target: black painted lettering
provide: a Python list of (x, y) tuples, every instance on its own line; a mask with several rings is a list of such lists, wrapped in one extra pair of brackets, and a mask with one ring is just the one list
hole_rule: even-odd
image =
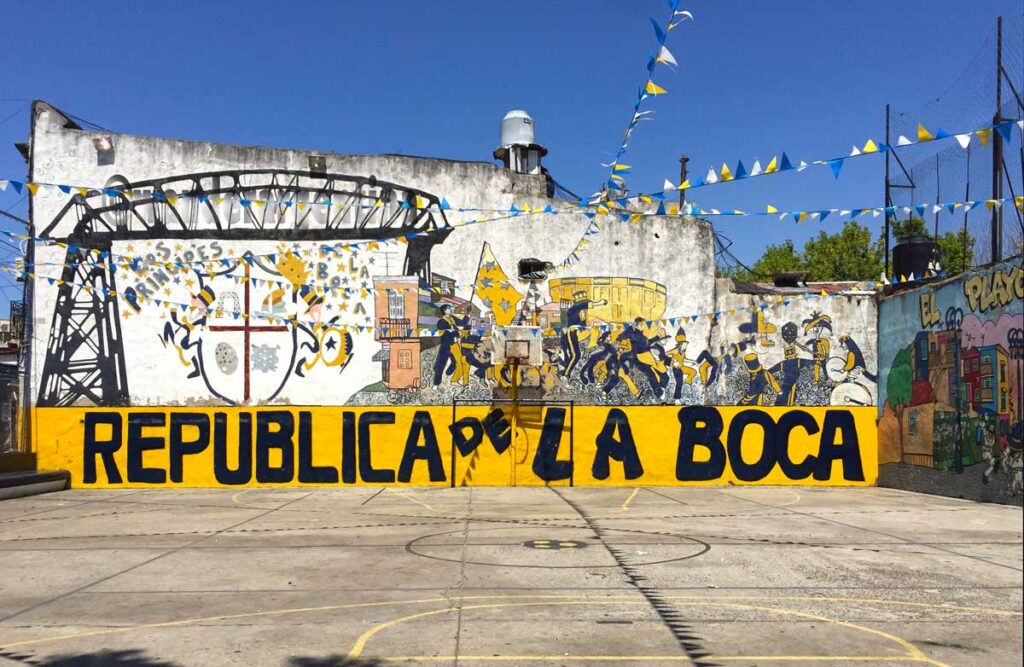
[(512, 432), (512, 428), (511, 424), (500, 408), (495, 408), (485, 417), (482, 423), (483, 429), (495, 450), (498, 454), (502, 454), (511, 444)]
[(819, 428), (813, 417), (806, 412), (799, 410), (791, 410), (783, 414), (776, 427), (777, 454), (779, 466), (789, 480), (804, 480), (814, 472), (816, 463), (816, 457), (810, 453), (799, 464), (792, 460), (790, 448), (790, 437), (793, 430), (798, 427), (802, 427), (810, 436), (819, 432)]
[(395, 479), (395, 471), (390, 469), (375, 469), (372, 464), (371, 455), (371, 431), (370, 426), (374, 424), (395, 424), (394, 412), (370, 411), (360, 415), (358, 425), (358, 462), (360, 479), (365, 482), (380, 483), (393, 483)]
[(298, 438), (298, 477), (300, 482), (307, 483), (334, 484), (338, 483), (338, 469), (332, 466), (314, 466), (312, 462), (313, 455), (312, 450), (312, 414), (308, 411), (299, 411)]
[[(417, 460), (423, 460), (427, 462), (429, 478), (430, 482), (444, 482), (446, 478), (442, 460), (434, 427), (428, 411), (417, 411), (414, 416), (397, 476), (398, 481), (406, 483), (411, 481), (414, 464)], [(419, 445), (421, 439), (423, 444)]]
[[(472, 417), (465, 417), (449, 425), (449, 429), (452, 435), (453, 443), (463, 457), (468, 456), (481, 444), (483, 437), (483, 428), (479, 419)], [(465, 432), (468, 428), (469, 433)]]
[[(831, 479), (832, 464), (833, 460), (842, 460), (843, 479), (847, 481), (865, 481), (860, 453), (858, 437), (852, 413), (848, 410), (828, 410), (825, 414), (816, 468), (814, 474), (814, 479), (822, 481)], [(841, 441), (839, 445), (835, 445), (837, 433)]]
[[(286, 483), (292, 481), (294, 474), (294, 448), (292, 440), (295, 425), (293, 413), (283, 410), (261, 411), (256, 414), (256, 440), (255, 444), (256, 460), (256, 480), (261, 483)], [(273, 448), (280, 451), (281, 459), (280, 467), (272, 467), (270, 463), (270, 452)]]
[(564, 408), (553, 407), (547, 409), (532, 468), (537, 477), (545, 481), (557, 481), (570, 478), (573, 470), (573, 461), (557, 460), (558, 450), (562, 437), (566, 411)]
[[(122, 484), (122, 477), (115, 460), (114, 453), (121, 447), (122, 431), (122, 416), (115, 412), (87, 412), (84, 419), (83, 474), (83, 484), (93, 484), (97, 482), (96, 455), (101, 457), (108, 484)], [(110, 438), (106, 440), (97, 440), (97, 428), (100, 425), (110, 426)]]
[[(775, 445), (776, 439), (775, 423), (767, 413), (757, 410), (745, 410), (734, 417), (731, 421), (727, 438), (728, 459), (733, 472), (739, 481), (752, 482), (760, 480), (767, 476), (776, 463)], [(742, 446), (743, 434), (749, 425), (756, 425), (760, 427), (763, 433), (760, 457), (753, 463), (749, 464), (742, 458)]]
[(237, 445), (237, 468), (233, 470), (229, 467), (227, 451), (227, 414), (222, 412), (214, 413), (213, 433), (214, 455), (214, 474), (218, 484), (229, 485), (244, 485), (251, 481), (252, 475), (253, 442), (252, 413), (244, 412), (239, 413), (239, 431)]
[(636, 479), (642, 476), (644, 472), (638, 454), (627, 416), (621, 409), (615, 408), (609, 411), (603, 428), (596, 440), (597, 449), (592, 467), (592, 474), (597, 479), (603, 480), (608, 478), (610, 474), (609, 458), (623, 463), (624, 477), (628, 480)]
[[(723, 425), (720, 413), (714, 407), (698, 406), (688, 406), (680, 409), (677, 416), (681, 426), (677, 453), (676, 478), (680, 481), (706, 481), (720, 478), (725, 470), (726, 460), (726, 453), (720, 438), (722, 433)], [(695, 450), (698, 445), (710, 451), (709, 460), (700, 462), (695, 461)]]
[(353, 484), (357, 481), (356, 470), (356, 422), (354, 413), (346, 411), (342, 415), (342, 437), (341, 470), (342, 482), (349, 484)]
[(129, 413), (128, 417), (126, 477), (129, 482), (152, 484), (161, 484), (166, 482), (166, 471), (161, 468), (148, 468), (143, 465), (143, 453), (150, 450), (163, 449), (165, 445), (164, 437), (154, 436), (144, 436), (142, 430), (148, 427), (162, 427), (166, 425), (166, 415), (161, 412), (147, 412), (145, 413)]
[[(183, 480), (183, 460), (185, 456), (197, 454), (205, 450), (209, 446), (210, 432), (210, 421), (207, 415), (200, 413), (172, 413), (170, 419), (169, 438), (168, 436), (170, 457), (169, 468), (169, 477), (172, 482), (180, 484)], [(185, 439), (185, 427), (192, 427), (196, 429), (196, 437), (190, 441)]]

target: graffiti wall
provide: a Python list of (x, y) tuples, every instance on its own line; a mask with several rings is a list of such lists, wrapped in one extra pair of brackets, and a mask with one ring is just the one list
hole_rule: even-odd
[[(88, 134), (50, 107), (36, 105), (32, 177), (44, 182), (99, 184), (61, 192), (50, 189), (33, 198), (31, 345), (27, 373), (35, 406), (30, 428), (41, 460), (82, 471), (90, 441), (87, 423), (124, 436), (125, 466), (133, 466), (132, 424), (148, 425), (174, 439), (176, 409), (200, 409), (213, 453), (219, 414), (230, 424), (247, 423), (259, 432), (260, 414), (288, 414), (296, 452), (311, 441), (310, 457), (334, 457), (348, 415), (389, 414), (419, 427), (428, 414), (444, 460), (459, 448), (458, 413), (473, 406), (506, 406), (516, 461), (556, 460), (548, 417), (569, 406), (568, 440), (592, 448), (608, 422), (630, 431), (623, 408), (658, 407), (651, 422), (679, 431), (684, 407), (750, 408), (738, 422), (714, 410), (692, 427), (728, 445), (761, 435), (762, 453), (747, 453), (737, 444), (707, 481), (753, 483), (805, 478), (784, 470), (811, 470), (808, 439), (862, 451), (875, 437), (860, 415), (872, 411), (877, 392), (873, 294), (836, 286), (736, 293), (729, 281), (715, 281), (714, 235), (709, 222), (689, 217), (602, 212), (548, 196), (545, 176), (513, 173), (495, 165), (391, 156), (325, 156), (326, 171), (310, 172), (303, 152), (117, 136), (116, 151), (99, 159)], [(872, 481), (874, 457), (862, 457), (863, 476), (833, 477), (836, 483)], [(759, 461), (765, 474), (730, 474), (737, 460)], [(195, 473), (180, 483), (220, 483), (208, 473)], [(852, 415), (831, 441), (824, 434), (842, 418), (828, 415)], [(652, 483), (692, 481), (648, 472)], [(813, 468), (816, 482), (834, 480), (825, 467)], [(570, 264), (559, 260), (585, 246)], [(471, 452), (471, 469), (485, 460)]]
[(1024, 373), (1024, 275), (1019, 257), (985, 270), (969, 273), (941, 284), (932, 285), (891, 297), (880, 304), (879, 459), (883, 470), (882, 483), (948, 495), (1005, 502), (1021, 502), (1021, 467)]

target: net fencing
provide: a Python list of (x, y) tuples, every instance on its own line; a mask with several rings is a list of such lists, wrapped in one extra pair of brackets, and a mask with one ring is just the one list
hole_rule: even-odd
[[(1024, 119), (1024, 15), (1004, 17), (1002, 22), (1001, 81), (997, 79), (999, 48), (996, 25), (966, 68), (941, 95), (916, 108), (890, 108), (888, 143), (895, 145), (900, 135), (916, 140), (919, 123), (933, 133), (940, 128), (953, 135), (992, 125), (996, 117), (998, 86), (1001, 85), (1001, 102), (998, 115), (1000, 121)], [(888, 189), (892, 207), (902, 207), (993, 198), (994, 144), (1002, 139), (994, 133), (986, 146), (974, 135), (966, 151), (955, 140), (934, 144), (911, 145), (893, 152), (890, 158)], [(936, 213), (930, 207), (923, 214), (930, 233), (942, 234), (966, 230), (974, 239), (973, 266), (989, 263), (993, 255), (991, 225), (993, 212), (983, 204), (972, 208), (942, 209)], [(1001, 197), (1024, 195), (1024, 147), (1019, 130), (1013, 129), (1010, 142), (1002, 141), (1001, 179)], [(1002, 208), (1001, 256), (1005, 258), (1024, 252), (1024, 218), (1019, 208), (1008, 204)], [(896, 218), (906, 218), (898, 210)]]

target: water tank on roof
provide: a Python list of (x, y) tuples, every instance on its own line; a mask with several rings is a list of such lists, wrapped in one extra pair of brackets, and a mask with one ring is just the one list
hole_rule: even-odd
[(502, 118), (500, 146), (519, 145), (529, 145), (535, 143), (535, 130), (534, 121), (525, 110), (511, 110)]

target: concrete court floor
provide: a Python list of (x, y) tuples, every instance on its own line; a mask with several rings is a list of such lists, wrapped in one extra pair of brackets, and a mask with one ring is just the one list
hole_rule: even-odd
[(1022, 509), (877, 488), (484, 488), (432, 489), (403, 488), (71, 491), (0, 502), (0, 665), (288, 665), (294, 667), (346, 664), (493, 665), (848, 664), (1021, 665), (1022, 642)]

